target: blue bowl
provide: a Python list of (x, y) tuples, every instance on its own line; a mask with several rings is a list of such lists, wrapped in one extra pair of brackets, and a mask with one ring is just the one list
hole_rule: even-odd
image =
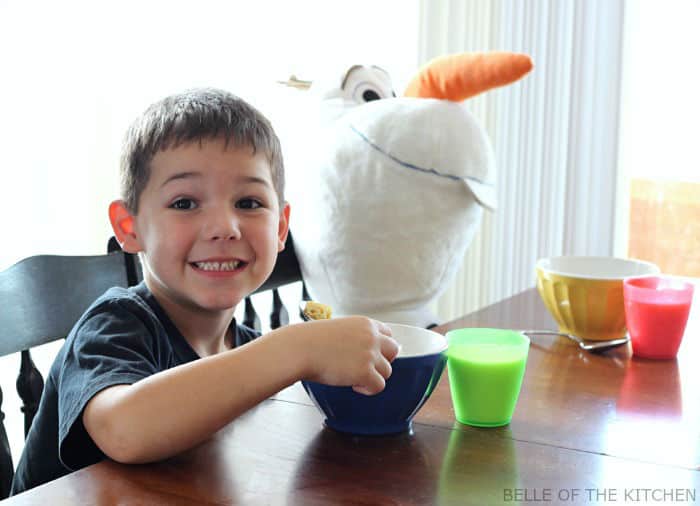
[(362, 435), (380, 435), (404, 432), (410, 430), (413, 417), (428, 399), (437, 385), (445, 367), (447, 344), (446, 339), (441, 335), (426, 329), (400, 324), (388, 324), (392, 330), (393, 338), (402, 346), (399, 355), (392, 363), (392, 373), (386, 383), (385, 389), (378, 394), (371, 396), (360, 394), (347, 387), (330, 386), (302, 380), (302, 385), (314, 403), (326, 417), (325, 423), (330, 428), (343, 432)]

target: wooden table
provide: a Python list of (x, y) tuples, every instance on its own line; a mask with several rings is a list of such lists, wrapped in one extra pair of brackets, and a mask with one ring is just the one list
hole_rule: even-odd
[[(700, 504), (700, 305), (696, 302), (677, 361), (654, 361), (631, 358), (630, 348), (621, 348), (600, 356), (585, 352), (563, 338), (542, 336), (533, 338), (521, 395), (510, 426), (481, 430), (455, 422), (446, 372), (430, 400), (416, 416), (411, 434), (385, 437), (352, 437), (323, 428), (323, 418), (298, 384), (282, 391), (226, 427), (208, 442), (180, 456), (158, 464), (131, 466), (102, 462), (7, 500), (7, 504), (285, 504), (298, 505), (331, 504), (485, 505), (507, 503), (594, 504)], [(438, 328), (439, 332), (466, 326), (556, 329), (534, 288)]]

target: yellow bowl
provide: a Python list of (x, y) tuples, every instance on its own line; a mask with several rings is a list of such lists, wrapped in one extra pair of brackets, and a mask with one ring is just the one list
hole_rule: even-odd
[(559, 330), (589, 340), (606, 340), (624, 337), (626, 333), (623, 293), (623, 278), (644, 275), (658, 274), (660, 270), (655, 264), (645, 261), (607, 257), (588, 257), (562, 256), (539, 259), (536, 265), (538, 290), (545, 305), (559, 326)]

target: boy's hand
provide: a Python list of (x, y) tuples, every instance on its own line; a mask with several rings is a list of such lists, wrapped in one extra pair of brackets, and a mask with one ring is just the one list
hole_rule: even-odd
[(352, 386), (355, 391), (368, 395), (375, 395), (385, 388), (385, 380), (391, 375), (392, 369), (390, 364), (399, 353), (399, 346), (395, 340), (391, 338), (391, 329), (384, 323), (360, 316), (314, 321), (302, 324), (309, 340), (309, 347), (306, 351), (309, 357), (309, 362), (307, 380), (330, 385), (343, 386)]

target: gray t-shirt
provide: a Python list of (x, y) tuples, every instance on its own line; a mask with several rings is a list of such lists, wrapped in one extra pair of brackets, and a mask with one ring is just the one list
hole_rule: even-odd
[[(16, 494), (107, 458), (89, 436), (82, 423), (82, 413), (89, 400), (100, 391), (116, 384), (131, 384), (162, 371), (200, 358), (172, 322), (144, 284), (127, 289), (113, 287), (95, 301), (75, 325), (58, 354), (47, 377), (38, 411), (30, 429), (13, 481), (11, 494)], [(235, 347), (242, 345), (260, 336), (257, 332), (247, 327), (236, 324), (235, 319), (232, 323)]]

